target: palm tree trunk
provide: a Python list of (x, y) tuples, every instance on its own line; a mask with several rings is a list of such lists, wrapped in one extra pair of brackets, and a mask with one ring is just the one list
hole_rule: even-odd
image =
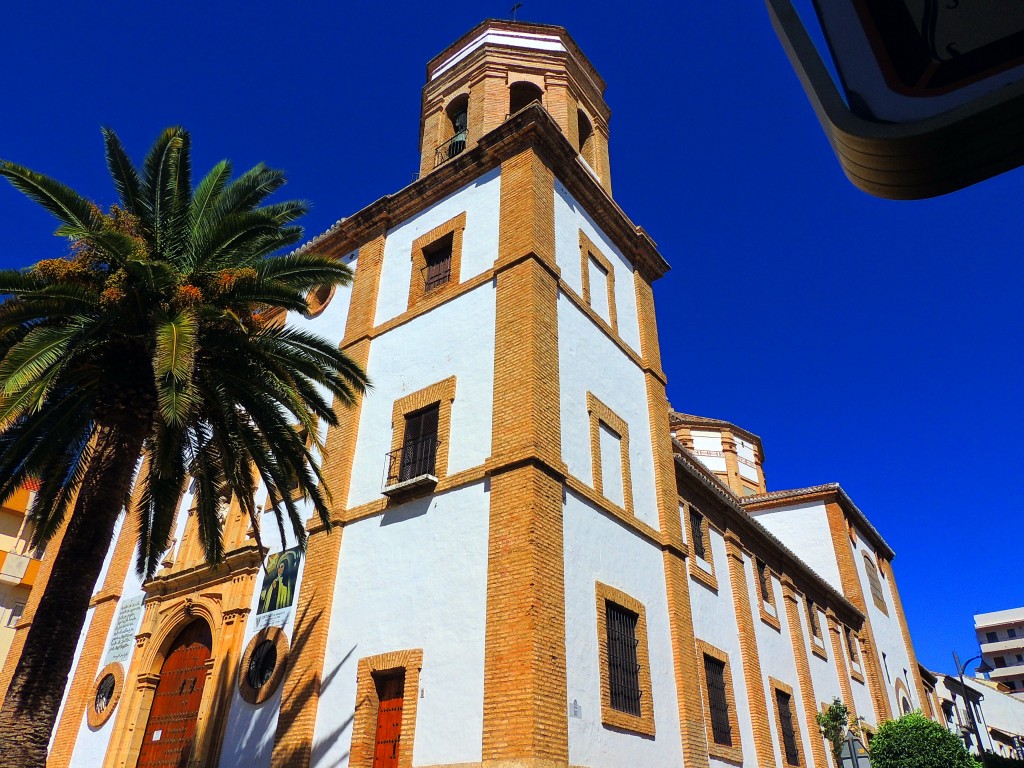
[(29, 628), (25, 643), (0, 712), (0, 767), (45, 768), (49, 743), (94, 589), (119, 516), (130, 491), (135, 467), (148, 429), (145, 418), (133, 424), (120, 423), (99, 428), (90, 467), (82, 484), (63, 539), (54, 560), (50, 576)]

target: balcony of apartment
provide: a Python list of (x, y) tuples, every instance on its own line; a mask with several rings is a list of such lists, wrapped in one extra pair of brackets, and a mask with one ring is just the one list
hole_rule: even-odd
[(994, 681), (1001, 682), (1012, 679), (1024, 678), (1024, 663), (1015, 663), (1000, 667), (998, 666), (990, 670), (989, 675), (990, 679)]
[(21, 489), (4, 505), (0, 508), (0, 583), (29, 587), (33, 585), (39, 570), (43, 551), (32, 548), (30, 542), (32, 530), (26, 518), (26, 513), (31, 502), (32, 491), (28, 489)]
[(980, 645), (981, 653), (987, 655), (997, 655), (1010, 652), (1021, 652), (1024, 647), (1024, 637), (1019, 637), (993, 642), (982, 642)]

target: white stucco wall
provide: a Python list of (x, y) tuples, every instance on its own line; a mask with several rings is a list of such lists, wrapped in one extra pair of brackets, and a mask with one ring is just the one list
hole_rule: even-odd
[[(835, 698), (844, 699), (830, 645), (827, 648), (828, 660), (823, 660), (812, 652), (813, 644), (807, 616), (807, 608), (806, 601), (801, 599), (797, 601), (798, 616), (793, 616), (792, 620), (800, 622), (803, 628), (803, 634), (813, 688), (817, 700), (816, 709), (823, 703), (830, 704)], [(859, 708), (857, 714), (862, 714)], [(787, 621), (791, 618), (787, 615)]]
[(412, 244), (415, 239), (463, 212), (467, 213), (463, 240), (459, 280), (463, 282), (491, 268), (497, 257), (500, 192), (500, 169), (495, 169), (387, 232), (381, 271), (375, 321), (376, 326), (407, 311), (411, 274)]
[(725, 472), (727, 467), (724, 455), (720, 455), (723, 450), (721, 433), (715, 431), (691, 430), (691, 438), (693, 442), (695, 455), (702, 464), (713, 472)]
[(628, 424), (631, 485), (635, 516), (655, 528), (659, 527), (650, 427), (646, 390), (642, 371), (565, 296), (561, 293), (558, 300), (559, 344), (559, 377), (561, 406), (562, 452), (569, 473), (589, 485), (593, 485), (593, 471), (590, 447), (590, 421), (587, 409), (587, 392), (591, 393)]
[[(866, 552), (877, 566), (877, 553), (858, 529), (856, 542), (851, 542), (852, 552), (878, 652), (886, 654), (882, 672), (885, 679), (885, 687), (894, 714), (903, 714), (895, 688), (897, 678), (902, 679), (906, 686), (913, 710), (923, 706), (913, 681), (913, 670), (892, 596), (890, 579), (883, 576), (879, 568), (878, 577), (887, 610), (887, 614), (878, 609), (873, 599), (864, 558)], [(886, 677), (885, 667), (889, 672)]]
[(842, 585), (835, 553), (832, 547), (821, 543), (832, 541), (825, 506), (819, 502), (811, 502), (764, 510), (747, 510), (754, 517), (836, 590), (842, 593)]
[[(575, 700), (580, 706), (581, 717), (569, 717), (569, 763), (594, 768), (618, 768), (625, 765), (676, 766), (681, 764), (677, 696), (674, 676), (663, 558), (660, 550), (570, 491), (566, 495), (564, 511), (564, 544), (566, 605), (567, 707)], [(620, 590), (644, 604), (648, 630), (648, 638), (656, 735), (653, 739), (604, 727), (601, 721), (600, 675), (597, 629), (596, 590), (597, 581)]]
[[(556, 179), (554, 186), (555, 191), (554, 204), (556, 262), (561, 272), (562, 278), (581, 298), (583, 282), (579, 235), (581, 230), (597, 247), (612, 265), (615, 285), (614, 296), (617, 319), (618, 336), (634, 351), (640, 352), (639, 330), (632, 265), (602, 232), (589, 215), (572, 196), (561, 182)], [(595, 301), (606, 303), (606, 292)]]
[(753, 444), (736, 437), (735, 439), (737, 452), (739, 473), (741, 477), (748, 479), (756, 483), (759, 480), (756, 465), (756, 456)]
[(495, 295), (494, 287), (488, 283), (418, 318), (416, 322), (402, 325), (374, 340), (371, 346), (367, 370), (375, 388), (363, 399), (348, 506), (354, 507), (380, 498), (386, 453), (391, 450), (393, 403), (400, 398), (451, 376), (456, 376), (456, 390), (452, 410), (447, 475), (483, 464), (491, 452), (494, 367)]
[(359, 659), (391, 651), (423, 649), (413, 762), (419, 766), (481, 761), (483, 706), (483, 671), (486, 601), (489, 492), (483, 481), (453, 491), (415, 500), (385, 513), (344, 527), (314, 740), (313, 767), (345, 768), (348, 764)]

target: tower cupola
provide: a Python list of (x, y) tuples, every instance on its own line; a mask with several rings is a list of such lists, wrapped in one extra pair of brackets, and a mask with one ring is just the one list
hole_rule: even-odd
[(420, 144), (421, 150), (421, 177), (475, 145), (480, 138), (522, 109), (538, 102), (552, 116), (587, 167), (610, 194), (611, 188), (608, 156), (608, 126), (610, 112), (603, 98), (605, 83), (563, 27), (492, 19), (479, 24), (428, 63), (426, 84), (423, 89)]

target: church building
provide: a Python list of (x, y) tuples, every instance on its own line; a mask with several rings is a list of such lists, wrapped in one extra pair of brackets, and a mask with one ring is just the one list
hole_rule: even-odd
[[(649, 236), (625, 214), (612, 197), (608, 109), (601, 77), (563, 27), (489, 19), (430, 60), (422, 96), (419, 180), (347, 217), (302, 247), (335, 256), (355, 271), (352, 286), (311, 294), (309, 312), (280, 320), (328, 337), (365, 368), (375, 386), (324, 435), (323, 472), (333, 500), (331, 533), (311, 518), (306, 552), (279, 535), (264, 491), (263, 553), (236, 502), (225, 507), (225, 563), (206, 565), (197, 537), (190, 493), (183, 498), (174, 543), (154, 578), (141, 583), (133, 569), (135, 524), (126, 518), (97, 586), (51, 747), (50, 768), (307, 768), (671, 768), (829, 766), (832, 756), (813, 718), (836, 697), (863, 719), (866, 733), (902, 711), (932, 708), (914, 653), (892, 567), (893, 551), (839, 485), (769, 492), (760, 438), (730, 423), (673, 412), (668, 402), (651, 285), (670, 268)], [(31, 598), (18, 626), (31, 622)]]

